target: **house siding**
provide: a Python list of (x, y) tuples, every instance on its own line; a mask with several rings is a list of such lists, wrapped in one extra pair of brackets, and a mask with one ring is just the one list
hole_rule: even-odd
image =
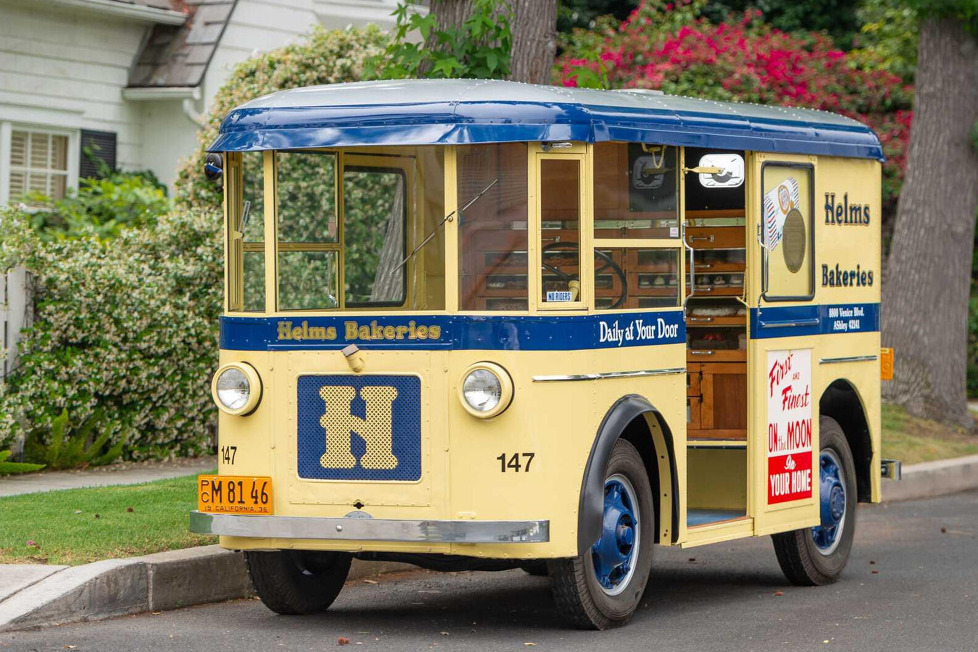
[(72, 180), (77, 174), (79, 133), (83, 129), (116, 133), (117, 164), (120, 169), (149, 169), (172, 188), (178, 163), (195, 152), (199, 127), (191, 118), (195, 111), (206, 111), (218, 90), (228, 79), (234, 66), (257, 53), (281, 47), (310, 33), (317, 24), (333, 30), (370, 23), (389, 29), (396, 0), (237, 0), (199, 88), (199, 100), (165, 99), (125, 99), (123, 95), (152, 27), (150, 23), (97, 11), (29, 0), (0, 0), (0, 200), (4, 200), (4, 148), (9, 148), (11, 126), (56, 129), (71, 135)]
[(87, 129), (116, 132), (118, 139), (118, 164), (126, 169), (142, 167), (141, 110), (122, 99), (122, 89), (126, 87), (131, 66), (149, 28), (148, 24), (62, 7), (2, 0), (0, 4), (0, 119), (18, 124), (78, 130)]

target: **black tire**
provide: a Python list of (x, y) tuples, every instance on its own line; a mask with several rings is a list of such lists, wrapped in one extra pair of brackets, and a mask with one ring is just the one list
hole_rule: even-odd
[(554, 598), (559, 611), (566, 619), (579, 628), (602, 630), (624, 624), (629, 620), (639, 605), (648, 580), (652, 564), (652, 547), (655, 529), (652, 489), (642, 458), (633, 445), (624, 440), (617, 441), (610, 457), (605, 477), (622, 476), (628, 480), (635, 492), (638, 504), (638, 534), (634, 570), (615, 591), (621, 591), (611, 596), (597, 580), (591, 548), (576, 558), (550, 560), (548, 564)]
[(520, 567), (523, 571), (532, 576), (543, 577), (548, 576), (548, 569), (546, 560), (532, 560), (520, 565)]
[[(775, 552), (780, 566), (785, 576), (791, 583), (801, 586), (818, 586), (832, 583), (837, 580), (849, 559), (856, 526), (857, 485), (855, 467), (852, 454), (843, 430), (834, 419), (822, 415), (819, 424), (821, 452), (831, 451), (839, 461), (844, 476), (842, 480), (845, 487), (845, 514), (840, 526), (842, 530), (837, 534), (838, 544), (834, 549), (827, 553), (819, 549), (813, 537), (812, 528), (808, 528), (772, 535)], [(813, 482), (819, 482), (817, 467), (813, 472)]]
[(282, 615), (303, 615), (323, 612), (331, 605), (340, 592), (346, 579), (351, 565), (352, 555), (348, 553), (282, 550), (270, 552), (246, 552), (247, 567), (253, 584), (262, 602), (271, 610)]

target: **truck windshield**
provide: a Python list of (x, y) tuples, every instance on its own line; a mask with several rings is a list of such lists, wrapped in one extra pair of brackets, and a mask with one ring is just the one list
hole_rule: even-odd
[[(274, 179), (275, 269), (266, 266), (265, 277), (252, 272), (253, 282), (236, 283), (229, 277), (229, 290), (238, 287), (245, 309), (288, 311), (325, 311), (347, 309), (423, 310), (444, 308), (444, 237), (440, 232), (415, 256), (404, 262), (415, 246), (438, 225), (444, 214), (443, 155), (438, 148), (388, 148), (381, 151), (292, 151), (271, 153), (261, 171)], [(229, 204), (239, 212), (238, 224), (248, 219), (248, 229), (232, 228), (231, 232), (263, 233), (261, 203), (252, 197)], [(274, 307), (258, 293), (263, 280), (275, 273)], [(262, 237), (250, 236), (241, 253), (264, 251)], [(246, 178), (240, 185), (254, 196), (261, 183)], [(254, 174), (260, 165), (244, 165), (245, 171)], [(240, 266), (246, 277), (251, 269)]]

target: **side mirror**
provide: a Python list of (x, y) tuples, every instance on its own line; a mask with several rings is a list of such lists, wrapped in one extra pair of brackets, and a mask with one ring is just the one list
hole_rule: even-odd
[(708, 154), (701, 157), (697, 168), (712, 168), (708, 173), (699, 173), (699, 181), (704, 188), (737, 188), (744, 183), (744, 158), (737, 154)]
[(212, 182), (220, 182), (223, 175), (223, 159), (220, 153), (211, 152), (207, 154), (205, 161), (205, 175), (208, 180)]

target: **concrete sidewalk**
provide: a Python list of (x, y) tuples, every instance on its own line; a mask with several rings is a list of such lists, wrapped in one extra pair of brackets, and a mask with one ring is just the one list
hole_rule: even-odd
[(216, 455), (207, 457), (182, 459), (166, 462), (128, 463), (80, 470), (43, 472), (9, 476), (0, 478), (0, 497), (67, 489), (138, 484), (152, 481), (199, 474), (218, 467)]
[[(254, 594), (243, 553), (225, 550), (216, 545), (171, 551), (135, 558), (105, 560), (79, 566), (0, 565), (0, 632), (146, 612), (170, 610), (188, 606), (245, 598)], [(406, 564), (387, 562), (369, 562), (354, 560), (347, 582), (355, 582), (374, 575), (402, 571), (418, 571), (416, 567)]]

